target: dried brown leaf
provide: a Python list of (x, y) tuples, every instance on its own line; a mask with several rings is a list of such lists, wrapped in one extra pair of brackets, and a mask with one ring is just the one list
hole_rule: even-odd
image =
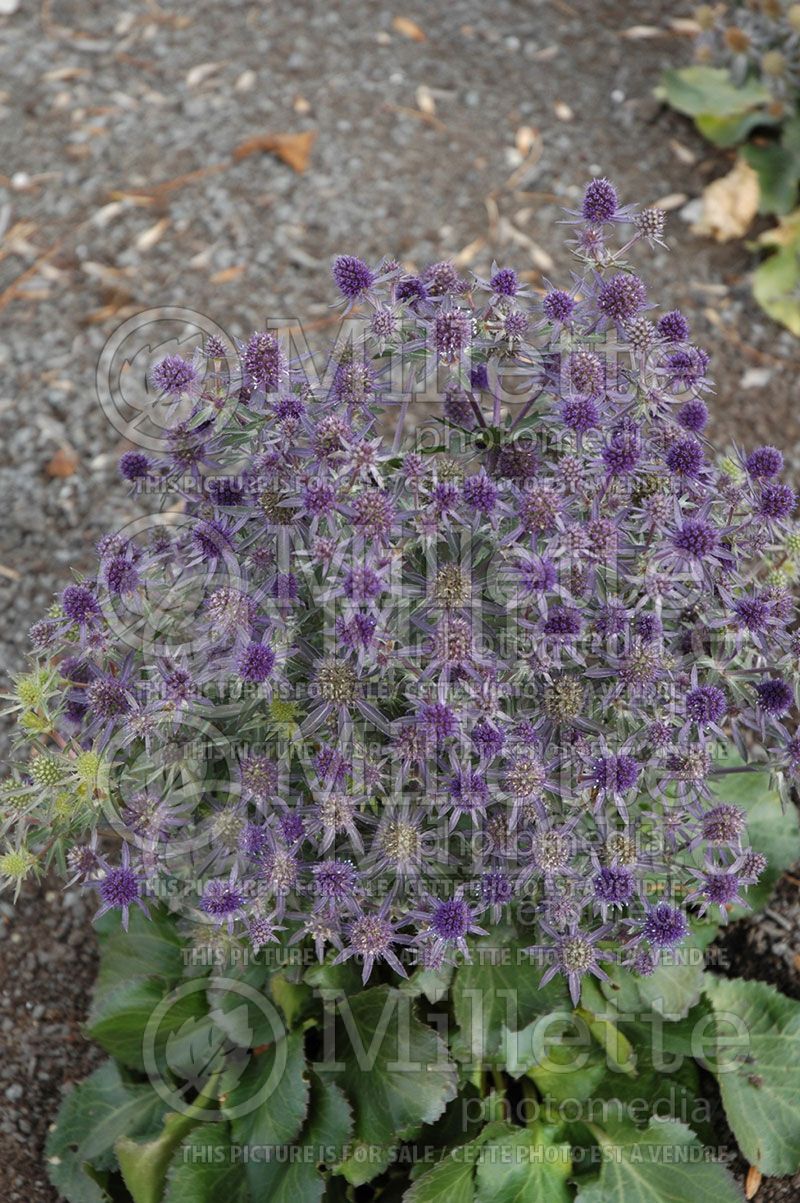
[(713, 237), (719, 243), (743, 237), (758, 212), (760, 193), (757, 173), (740, 157), (729, 174), (714, 181), (705, 188), (702, 197), (703, 207), (700, 219), (692, 228), (693, 232)]
[(759, 1190), (762, 1180), (762, 1175), (760, 1170), (754, 1166), (750, 1166), (746, 1177), (745, 1188), (745, 1196), (747, 1200), (752, 1200)]
[(231, 282), (239, 279), (246, 269), (246, 265), (242, 264), (223, 269), (213, 274), (210, 278), (211, 283), (216, 284), (221, 284)]
[(148, 250), (157, 244), (161, 239), (171, 224), (171, 220), (167, 217), (164, 217), (138, 235), (135, 241), (136, 248), (141, 251)]
[(664, 31), (656, 26), (640, 24), (642, 25), (635, 25), (621, 31), (620, 36), (626, 39), (634, 41), (650, 39), (661, 36)]
[(74, 450), (69, 447), (61, 447), (54, 454), (45, 467), (46, 474), (52, 478), (64, 479), (71, 476), (76, 472), (78, 465), (78, 458)]
[(402, 16), (396, 16), (392, 22), (392, 28), (398, 33), (407, 38), (416, 42), (423, 42), (427, 40), (426, 35), (419, 25), (414, 21), (409, 18)]
[(268, 134), (255, 136), (238, 145), (233, 152), (233, 160), (237, 162), (259, 152), (273, 154), (299, 174), (307, 169), (312, 149), (317, 136), (316, 129), (294, 134)]

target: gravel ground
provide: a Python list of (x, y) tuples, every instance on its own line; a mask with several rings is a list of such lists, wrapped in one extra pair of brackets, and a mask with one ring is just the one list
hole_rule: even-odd
[[(410, 8), (351, 0), (344, 6), (308, 0), (303, 5), (124, 2), (44, 0), (0, 19), (0, 211), (8, 205), (8, 228), (0, 246), (0, 592), (0, 663), (13, 670), (23, 664), (27, 626), (69, 578), (69, 568), (90, 569), (96, 537), (136, 515), (115, 474), (115, 459), (127, 445), (125, 423), (98, 400), (97, 364), (121, 323), (146, 312), (148, 335), (116, 340), (116, 365), (129, 359), (128, 381), (143, 376), (141, 351), (216, 323), (230, 335), (246, 335), (268, 317), (324, 323), (332, 297), (326, 263), (342, 249), (373, 259), (388, 251), (411, 264), (460, 255), (464, 266), (483, 273), (496, 256), (527, 270), (531, 284), (566, 278), (570, 259), (560, 246), (559, 206), (573, 204), (589, 174), (614, 177), (626, 201), (673, 200), (670, 247), (645, 265), (658, 301), (691, 314), (698, 339), (713, 352), (717, 390), (715, 430), (719, 440), (778, 441), (798, 462), (797, 344), (760, 314), (749, 295), (750, 254), (740, 245), (715, 246), (692, 235), (676, 210), (729, 164), (703, 144), (688, 124), (653, 101), (652, 90), (662, 68), (689, 55), (684, 40), (672, 32), (634, 43), (619, 34), (632, 25), (667, 26), (676, 9), (668, 0), (596, 4), (585, 0), (496, 0), (492, 5), (436, 0)], [(83, 904), (41, 893), (4, 918), (0, 951), (14, 982), (3, 1002), (10, 1070), (25, 1087), (7, 1094), (0, 1163), (3, 1200), (53, 1200), (37, 1165), (42, 1135), (57, 1106), (61, 1085), (85, 1074), (95, 1055), (75, 1038), (94, 964)], [(253, 136), (316, 133), (305, 173), (268, 154), (232, 155)], [(754, 973), (786, 936), (760, 924), (747, 954)], [(168, 306), (188, 307), (197, 317), (170, 325)], [(786, 904), (796, 937), (797, 895)], [(23, 994), (37, 1004), (16, 1011)], [(758, 1200), (783, 1197), (764, 1187)]]

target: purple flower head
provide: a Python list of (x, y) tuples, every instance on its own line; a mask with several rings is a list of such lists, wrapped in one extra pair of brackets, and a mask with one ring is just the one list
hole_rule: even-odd
[(461, 389), (451, 388), (446, 391), (443, 406), (444, 415), (450, 422), (471, 431), (477, 423), (474, 411), (466, 394)]
[(546, 557), (535, 557), (534, 559), (522, 561), (519, 565), (519, 579), (522, 590), (527, 593), (546, 593), (554, 587), (557, 579), (557, 571), (554, 562)]
[(458, 360), (470, 344), (472, 337), (472, 320), (466, 310), (456, 308), (440, 311), (435, 317), (433, 327), (433, 339), (435, 348), (440, 358), (447, 363), (453, 363)]
[(485, 719), (479, 719), (473, 728), (471, 734), (472, 743), (481, 757), (488, 760), (500, 753), (505, 745), (505, 736), (503, 732), (493, 726)]
[(297, 577), (292, 573), (277, 573), (272, 588), (273, 597), (280, 601), (295, 601), (299, 593), (299, 588)]
[(100, 604), (92, 591), (82, 585), (69, 585), (63, 592), (61, 596), (61, 604), (65, 615), (71, 622), (81, 625), (85, 625), (100, 615)]
[(641, 934), (650, 944), (659, 949), (671, 947), (681, 942), (689, 932), (689, 926), (685, 913), (665, 902), (656, 905), (649, 910), (641, 928)]
[(590, 396), (580, 396), (566, 399), (562, 404), (561, 415), (565, 426), (579, 434), (584, 434), (600, 425), (600, 410), (595, 400)]
[(636, 785), (640, 772), (640, 765), (634, 757), (626, 754), (615, 756), (600, 757), (594, 760), (591, 768), (591, 780), (594, 786), (610, 793), (625, 793)]
[(346, 596), (352, 601), (361, 603), (374, 600), (386, 591), (386, 587), (380, 576), (369, 564), (352, 568), (346, 575), (343, 588)]
[(448, 942), (461, 940), (469, 933), (472, 923), (472, 914), (468, 904), (463, 899), (456, 898), (440, 902), (435, 905), (430, 917), (430, 925), (440, 939)]
[(139, 583), (139, 573), (133, 562), (125, 556), (114, 556), (105, 566), (104, 574), (107, 586), (111, 593), (120, 594), (131, 592), (135, 590)]
[(277, 335), (271, 332), (255, 332), (248, 341), (243, 354), (243, 368), (245, 376), (250, 386), (261, 389), (268, 394), (279, 389), (285, 366), (284, 356)]
[(348, 255), (341, 255), (334, 259), (331, 268), (331, 272), (334, 281), (341, 294), (349, 301), (354, 301), (370, 289), (375, 281), (375, 277), (372, 271), (364, 261), (354, 256)]
[(374, 312), (370, 321), (370, 328), (373, 335), (380, 339), (386, 339), (391, 337), (396, 333), (398, 326), (398, 319), (393, 310), (383, 305)]
[(427, 704), (422, 707), (420, 714), (421, 722), (426, 732), (430, 734), (436, 742), (442, 742), (456, 733), (458, 729), (458, 720), (454, 711), (444, 703), (437, 702)]
[(567, 362), (567, 378), (570, 386), (577, 393), (585, 396), (598, 394), (602, 389), (604, 381), (604, 367), (600, 358), (592, 352), (580, 350), (572, 353)]
[(702, 349), (695, 347), (690, 347), (674, 352), (667, 357), (665, 368), (670, 387), (674, 390), (691, 389), (702, 383), (709, 365), (709, 355)]
[(705, 457), (701, 444), (694, 438), (679, 439), (670, 446), (665, 457), (665, 461), (668, 468), (673, 474), (690, 478), (696, 478), (705, 464)]
[(152, 370), (151, 379), (154, 386), (161, 393), (168, 396), (178, 397), (187, 391), (197, 378), (198, 373), (193, 364), (178, 355), (170, 355), (161, 360)]
[(480, 890), (482, 903), (488, 907), (501, 907), (512, 899), (514, 891), (512, 882), (506, 874), (499, 870), (493, 870), (483, 874), (480, 880)]
[(768, 519), (779, 521), (786, 519), (794, 512), (796, 505), (796, 494), (790, 486), (780, 483), (767, 483), (762, 487), (757, 509), (758, 514)]
[(641, 459), (642, 451), (640, 440), (637, 432), (620, 431), (615, 434), (607, 446), (602, 449), (602, 459), (610, 476), (618, 476), (627, 474), (635, 470)]
[(461, 291), (462, 283), (455, 266), (448, 261), (440, 261), (430, 265), (424, 270), (422, 278), (429, 296), (443, 296), (449, 293), (457, 293)]
[(771, 607), (769, 601), (759, 596), (751, 596), (739, 599), (734, 604), (733, 609), (740, 626), (752, 632), (759, 632), (766, 629), (771, 613)]
[(701, 560), (713, 553), (719, 547), (719, 535), (715, 528), (703, 519), (686, 519), (674, 534), (672, 540), (674, 548), (688, 557), (694, 559)]
[(128, 713), (132, 707), (124, 682), (118, 678), (110, 675), (103, 675), (94, 679), (86, 691), (86, 701), (90, 712), (95, 716), (104, 721), (108, 721)]
[(682, 405), (678, 411), (676, 417), (678, 422), (683, 428), (696, 434), (702, 432), (708, 421), (708, 409), (704, 402), (698, 398), (693, 398)]
[(701, 823), (702, 836), (709, 844), (737, 846), (746, 828), (747, 818), (747, 813), (741, 808), (731, 804), (721, 803), (708, 811), (703, 815)]
[(406, 276), (398, 282), (396, 290), (396, 296), (398, 301), (407, 303), (412, 306), (417, 303), (423, 302), (428, 299), (428, 291), (422, 279), (416, 276)]
[(488, 515), (492, 513), (496, 507), (498, 496), (498, 490), (496, 486), (483, 470), (477, 474), (467, 478), (462, 487), (462, 495), (467, 505), (483, 514)]
[(269, 646), (256, 642), (251, 642), (237, 655), (236, 666), (238, 674), (243, 680), (255, 683), (263, 683), (271, 674), (275, 664), (275, 653)]
[(568, 606), (558, 606), (552, 608), (544, 622), (542, 628), (544, 634), (557, 638), (571, 638), (580, 634), (583, 623), (580, 612), (574, 607)]
[(688, 341), (690, 334), (689, 324), (681, 311), (676, 309), (665, 314), (658, 320), (656, 328), (660, 337), (671, 343), (680, 343)]
[(765, 713), (773, 717), (779, 717), (788, 713), (794, 705), (794, 691), (791, 685), (781, 678), (768, 678), (755, 685), (758, 700), (757, 704)]
[(525, 310), (517, 309), (506, 313), (503, 318), (503, 326), (506, 336), (511, 339), (522, 338), (526, 333), (531, 320)]
[(245, 897), (232, 880), (221, 880), (215, 879), (208, 883), (199, 904), (201, 909), (218, 922), (229, 921), (240, 911), (244, 904)]
[(358, 873), (353, 863), (349, 861), (329, 860), (314, 866), (313, 873), (314, 890), (323, 909), (332, 910), (352, 902), (358, 889)]
[(701, 725), (720, 722), (727, 712), (728, 706), (725, 691), (719, 687), (714, 685), (695, 687), (687, 694), (685, 708), (689, 718)]
[(618, 273), (602, 284), (598, 292), (597, 305), (600, 313), (613, 321), (624, 322), (630, 321), (647, 304), (647, 295), (644, 283), (638, 276), (625, 273)]
[(752, 478), (769, 478), (777, 475), (783, 470), (784, 460), (782, 453), (773, 446), (764, 446), (756, 449), (748, 455), (745, 464), (746, 469)]
[(545, 316), (548, 320), (555, 323), (564, 324), (571, 320), (575, 312), (576, 304), (574, 299), (569, 293), (556, 289), (547, 293), (542, 300), (542, 309)]
[(313, 479), (305, 486), (302, 494), (303, 504), (308, 513), (316, 518), (330, 514), (335, 508), (337, 498), (335, 488), (325, 480)]
[(589, 182), (585, 189), (581, 207), (581, 214), (585, 221), (593, 225), (601, 225), (612, 221), (618, 212), (619, 202), (617, 191), (611, 183), (606, 178), (595, 178)]
[(355, 530), (369, 540), (385, 541), (391, 532), (395, 519), (395, 506), (390, 496), (379, 489), (372, 489), (358, 495), (353, 501), (352, 506), (353, 510), (352, 521)]
[(118, 468), (121, 475), (124, 479), (133, 482), (139, 480), (146, 479), (152, 470), (152, 462), (148, 456), (142, 452), (132, 449), (123, 453), (118, 462)]
[(507, 297), (515, 297), (519, 289), (519, 280), (517, 274), (513, 269), (507, 268), (501, 268), (493, 274), (490, 280), (490, 285), (493, 291), (499, 295)]
[(621, 906), (629, 902), (635, 892), (635, 877), (633, 871), (627, 866), (614, 865), (602, 867), (592, 880), (592, 884), (594, 895), (597, 901), (605, 906)]

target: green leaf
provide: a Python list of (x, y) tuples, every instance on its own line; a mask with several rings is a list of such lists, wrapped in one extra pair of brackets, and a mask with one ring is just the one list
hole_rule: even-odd
[(774, 231), (769, 231), (759, 240), (763, 245), (776, 247), (775, 251), (759, 265), (754, 274), (753, 283), (753, 293), (757, 302), (768, 315), (782, 324), (796, 336), (800, 338), (800, 208), (784, 219)]
[[(770, 774), (764, 770), (744, 773), (731, 773), (712, 778), (710, 784), (715, 796), (723, 801), (735, 804), (747, 812), (747, 831), (751, 847), (767, 856), (768, 865), (759, 882), (747, 890), (748, 908), (735, 907), (730, 914), (734, 919), (766, 905), (780, 875), (800, 857), (800, 824), (796, 807), (790, 803), (784, 804), (777, 790), (770, 784)], [(734, 766), (736, 762), (729, 760), (727, 764)]]
[(616, 1008), (623, 1023), (627, 1017), (635, 1017), (642, 1011), (656, 1011), (672, 1019), (683, 1018), (701, 997), (706, 939), (704, 930), (693, 930), (686, 940), (671, 954), (665, 954), (655, 972), (647, 977), (637, 977), (626, 968), (615, 964), (605, 966), (609, 980), (600, 982), (600, 991)]
[(145, 1045), (151, 1048), (157, 1064), (162, 1065), (168, 1042), (175, 1057), (175, 1035), (196, 1034), (198, 1024), (206, 1015), (206, 1000), (203, 990), (194, 990), (184, 993), (179, 989), (174, 1000), (167, 1005), (163, 979), (157, 978), (136, 978), (103, 993), (94, 1003), (89, 1017), (88, 1032), (104, 1049), (124, 1064), (142, 1070), (149, 1068), (145, 1062)]
[(354, 1109), (354, 1153), (338, 1168), (354, 1185), (368, 1181), (388, 1165), (391, 1150), (400, 1140), (410, 1137), (421, 1124), (436, 1121), (457, 1091), (455, 1067), (449, 1059), (446, 1046), (434, 1030), (417, 1019), (413, 1011), (413, 999), (397, 990), (383, 985), (337, 1001), (335, 1023), (329, 1026), (325, 1060), (314, 1067), (326, 1081), (332, 1077), (342, 1086)]
[(244, 1167), (240, 1161), (233, 1160), (231, 1154), (231, 1134), (228, 1124), (209, 1123), (195, 1128), (183, 1142), (169, 1170), (164, 1203), (217, 1203), (224, 1199), (226, 1203), (251, 1203), (251, 1196), (246, 1183)]
[(160, 908), (152, 908), (150, 920), (136, 907), (130, 911), (128, 932), (122, 930), (118, 913), (108, 912), (95, 923), (100, 951), (100, 965), (95, 988), (95, 999), (117, 988), (121, 983), (130, 984), (131, 979), (139, 977), (161, 977), (171, 987), (181, 979), (184, 967), (184, 951), (182, 942), (177, 932), (174, 917)]
[(105, 1203), (109, 1196), (93, 1177), (87, 1174), (85, 1167), (93, 1167), (95, 1171), (117, 1168), (112, 1148), (122, 1134), (147, 1135), (156, 1130), (166, 1110), (165, 1105), (149, 1084), (132, 1084), (124, 1081), (117, 1066), (109, 1060), (67, 1095), (60, 1108), (55, 1128), (48, 1137), (45, 1154), (48, 1173), (53, 1184), (70, 1203)]
[(403, 1196), (404, 1203), (472, 1203), (474, 1196), (475, 1163), (466, 1151), (466, 1145), (450, 1151), (428, 1171), (419, 1177), (409, 1190)]
[(507, 1127), (506, 1131), (483, 1144), (477, 1169), (477, 1203), (570, 1203), (572, 1195), (567, 1183), (572, 1167), (570, 1143), (556, 1143), (551, 1130), (540, 1124), (531, 1129)]
[[(221, 1111), (230, 1120), (234, 1143), (241, 1146), (257, 1146), (261, 1150), (287, 1145), (296, 1138), (302, 1127), (308, 1109), (309, 1085), (306, 1079), (303, 1035), (299, 1031), (279, 1039), (257, 1056), (252, 1056), (243, 1073), (239, 1074), (235, 1086), (222, 1096)], [(248, 1182), (257, 1182), (261, 1166), (251, 1159), (247, 1166)]]
[(452, 1043), (453, 1055), (460, 1061), (476, 1067), (489, 1060), (502, 1065), (500, 1050), (502, 1028), (513, 1031), (526, 1027), (535, 1018), (559, 1009), (572, 1010), (562, 979), (554, 979), (544, 987), (540, 987), (541, 972), (525, 951), (525, 944), (510, 933), (501, 933), (475, 942), (472, 962), (458, 968), (453, 982), (452, 997), (455, 1021), (458, 1030)]
[(728, 1171), (720, 1164), (704, 1160), (702, 1146), (690, 1128), (674, 1120), (653, 1120), (644, 1132), (627, 1120), (608, 1120), (602, 1131), (594, 1130), (603, 1151), (602, 1166), (598, 1181), (582, 1188), (575, 1203), (658, 1203), (674, 1203), (685, 1200), (695, 1203), (741, 1203), (743, 1197)]
[(740, 86), (735, 86), (727, 69), (696, 65), (678, 69), (669, 70), (663, 75), (658, 95), (666, 99), (671, 106), (684, 114), (694, 117), (707, 115), (720, 118), (735, 117), (750, 110), (769, 103), (770, 97), (765, 87), (752, 77)]
[(798, 183), (800, 179), (800, 117), (796, 116), (784, 125), (779, 143), (760, 145), (751, 144), (743, 149), (742, 154), (753, 169), (758, 173), (761, 197), (759, 211), (765, 213), (787, 214), (796, 206), (798, 198)]
[[(745, 1157), (765, 1174), (780, 1175), (795, 1173), (800, 1166), (800, 1096), (797, 1067), (800, 1062), (800, 1003), (784, 996), (764, 982), (724, 979), (707, 975), (705, 991), (720, 1025), (718, 1056), (722, 1062), (714, 1071), (718, 1079), (727, 1118)], [(730, 1042), (737, 1029), (745, 1034), (738, 1060), (731, 1056)]]
[(255, 1198), (267, 1200), (271, 1203), (318, 1203), (323, 1193), (325, 1181), (318, 1168), (319, 1164), (331, 1164), (339, 1160), (352, 1130), (352, 1116), (345, 1096), (333, 1082), (325, 1082), (313, 1071), (310, 1076), (310, 1099), (307, 1119), (295, 1145), (290, 1148), (287, 1156), (254, 1166), (250, 1175), (250, 1185)]
[(730, 148), (746, 141), (751, 132), (757, 128), (774, 126), (778, 124), (778, 119), (771, 116), (763, 109), (753, 109), (747, 112), (727, 117), (719, 117), (708, 114), (698, 115), (695, 119), (696, 126), (701, 135), (713, 144), (722, 148)]

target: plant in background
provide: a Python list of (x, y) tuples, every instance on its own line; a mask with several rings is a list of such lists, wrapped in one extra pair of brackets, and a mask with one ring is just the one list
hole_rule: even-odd
[[(762, 1050), (797, 1021), (796, 1006), (766, 988), (703, 976), (703, 952), (723, 920), (765, 900), (778, 874), (800, 851), (797, 822), (784, 803), (800, 765), (795, 702), (799, 646), (790, 587), (800, 548), (779, 450), (766, 446), (719, 461), (706, 437), (709, 362), (679, 311), (656, 314), (629, 252), (662, 242), (664, 214), (621, 205), (611, 183), (593, 179), (568, 224), (579, 270), (569, 286), (534, 297), (510, 267), (467, 281), (446, 261), (413, 276), (396, 263), (339, 256), (332, 269), (345, 312), (339, 339), (323, 363), (263, 330), (235, 349), (213, 338), (192, 360), (168, 356), (152, 373), (162, 404), (173, 408), (163, 456), (126, 451), (119, 468), (136, 489), (181, 503), (100, 540), (97, 572), (70, 585), (31, 633), (36, 659), (10, 696), (20, 722), (19, 766), (2, 788), (7, 842), (0, 869), (10, 887), (52, 866), (98, 895), (103, 961), (88, 1030), (114, 1058), (68, 1098), (48, 1152), (53, 1181), (70, 1200), (95, 1203), (127, 1189), (134, 1203), (212, 1199), (347, 1198), (364, 1182), (418, 1201), (442, 1196), (600, 1201), (626, 1198), (641, 1171), (653, 1198), (667, 1197), (663, 1148), (681, 1149), (693, 1191), (738, 1198), (727, 1170), (704, 1159), (709, 1130), (695, 1059), (719, 1074), (729, 1119), (745, 1154), (766, 1173), (789, 1173), (800, 1159), (800, 1127), (789, 1108), (769, 1139), (753, 1136), (753, 1099), (766, 1104), (786, 1084)], [(681, 1064), (669, 1078), (651, 1028), (668, 1021)], [(741, 1042), (723, 1065), (722, 1014), (737, 1018)]]
[[(798, 191), (800, 177), (800, 5), (779, 0), (748, 0), (730, 4), (702, 5), (694, 12), (698, 28), (695, 65), (666, 71), (659, 92), (676, 110), (693, 117), (700, 133), (720, 148), (741, 146), (739, 174), (731, 179), (741, 191), (744, 174), (754, 171), (757, 182), (759, 213), (779, 216), (779, 225), (761, 235), (758, 244), (774, 250), (754, 272), (754, 296), (765, 311), (800, 336), (800, 215)], [(743, 224), (749, 225), (750, 213)]]

